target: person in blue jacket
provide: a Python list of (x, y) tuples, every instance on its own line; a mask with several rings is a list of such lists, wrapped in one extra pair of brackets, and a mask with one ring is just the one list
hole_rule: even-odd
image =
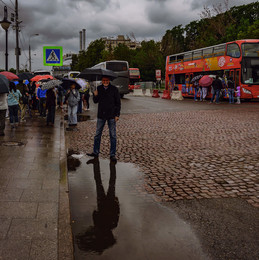
[(43, 90), (42, 91), (41, 86), (39, 86), (37, 92), (37, 96), (39, 100), (39, 110), (40, 116), (45, 117), (46, 117), (46, 95), (47, 89)]

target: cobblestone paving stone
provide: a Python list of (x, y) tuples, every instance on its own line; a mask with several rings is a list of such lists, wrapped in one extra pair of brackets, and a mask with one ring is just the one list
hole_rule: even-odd
[[(234, 198), (242, 198), (255, 207), (259, 208), (259, 181), (258, 177), (259, 169), (259, 107), (247, 108), (240, 107), (240, 109), (173, 112), (146, 114), (122, 115), (117, 126), (117, 135), (118, 139), (117, 156), (119, 161), (135, 163), (145, 175), (145, 190), (149, 193), (155, 194), (158, 201), (171, 201), (187, 199)], [(70, 146), (73, 150), (83, 152), (91, 152), (96, 125), (96, 121), (88, 121), (80, 123), (78, 132), (69, 133)], [(109, 134), (106, 126), (102, 138), (101, 152), (100, 157), (109, 158)]]

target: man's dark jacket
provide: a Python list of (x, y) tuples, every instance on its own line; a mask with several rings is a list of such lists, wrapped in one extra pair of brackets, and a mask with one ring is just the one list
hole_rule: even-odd
[(110, 83), (106, 90), (103, 85), (98, 86), (97, 88), (98, 94), (97, 96), (93, 96), (93, 99), (94, 103), (98, 103), (98, 112), (97, 117), (101, 119), (113, 119), (120, 116), (121, 102), (119, 93), (118, 88), (112, 85)]
[(212, 85), (215, 91), (216, 90), (221, 90), (223, 87), (222, 83), (220, 79), (215, 79), (212, 84)]

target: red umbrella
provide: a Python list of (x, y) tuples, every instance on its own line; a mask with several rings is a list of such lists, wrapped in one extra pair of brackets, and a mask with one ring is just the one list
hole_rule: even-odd
[(203, 76), (199, 81), (199, 85), (202, 87), (207, 87), (211, 86), (212, 82), (213, 82), (213, 78), (212, 78), (207, 75)]
[(34, 76), (34, 77), (30, 79), (30, 81), (34, 81), (37, 82), (43, 79), (53, 79), (53, 76), (49, 75), (38, 75)]
[(12, 80), (16, 80), (20, 78), (15, 74), (7, 71), (3, 71), (1, 72), (0, 73), (0, 74), (4, 75), (7, 79), (11, 81)]

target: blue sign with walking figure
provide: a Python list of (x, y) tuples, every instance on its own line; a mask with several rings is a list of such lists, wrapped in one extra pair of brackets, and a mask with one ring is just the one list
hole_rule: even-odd
[(61, 46), (44, 46), (43, 49), (43, 60), (44, 66), (62, 66), (63, 64), (63, 50)]

